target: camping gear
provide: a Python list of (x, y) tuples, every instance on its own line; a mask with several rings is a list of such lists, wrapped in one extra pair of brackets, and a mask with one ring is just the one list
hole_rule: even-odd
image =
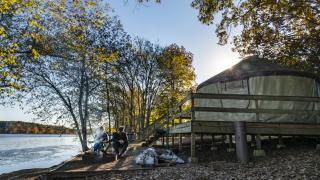
[(159, 163), (158, 162), (157, 154), (154, 148), (149, 148), (145, 150), (142, 153), (137, 156), (135, 160), (136, 164), (143, 166), (155, 166)]
[(185, 163), (185, 162), (170, 150), (164, 150), (166, 151), (159, 156), (159, 161), (170, 162), (174, 162), (178, 164), (182, 164)]

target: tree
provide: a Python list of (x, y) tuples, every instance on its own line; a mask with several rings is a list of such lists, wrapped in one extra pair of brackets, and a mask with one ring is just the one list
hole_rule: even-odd
[[(130, 53), (131, 44), (131, 40), (130, 36), (123, 31), (112, 31), (104, 30), (100, 32), (100, 36), (102, 37), (102, 41), (100, 41), (100, 45), (106, 53), (115, 52), (117, 55), (117, 61), (103, 61), (103, 72), (101, 76), (103, 83), (99, 91), (99, 96), (98, 98), (99, 104), (96, 108), (98, 119), (103, 121), (99, 123), (107, 123), (103, 120), (105, 112), (107, 115), (107, 121), (109, 132), (111, 132), (112, 126), (119, 127), (119, 120), (115, 120), (115, 118), (119, 119), (119, 114), (123, 114), (125, 110), (125, 106), (123, 104), (121, 105), (122, 109), (119, 107), (122, 102), (121, 97), (117, 96), (122, 92), (122, 87), (120, 82), (119, 71), (119, 61), (125, 57)], [(122, 28), (120, 22), (118, 22), (117, 25), (120, 30)]]
[(319, 74), (320, 48), (320, 20), (320, 1), (314, 0), (301, 0), (297, 1), (293, 0), (258, 0), (260, 1), (252, 0), (235, 1), (231, 0), (222, 1), (216, 0), (194, 0), (191, 6), (199, 11), (198, 17), (201, 22), (208, 25), (213, 24), (216, 17), (221, 17), (216, 29), (216, 33), (219, 38), (219, 44), (226, 44), (233, 28), (237, 27), (241, 29), (241, 33), (233, 36), (233, 42), (236, 50), (242, 55), (256, 54), (279, 62), (287, 65), (306, 70), (312, 71)]
[(39, 4), (42, 0), (1, 0), (0, 3), (0, 96), (10, 93), (16, 89), (21, 90), (22, 88), (21, 84), (19, 83), (19, 79), (21, 75), (21, 71), (23, 64), (30, 63), (30, 59), (21, 61), (21, 59), (17, 59), (17, 56), (22, 56), (27, 54), (31, 55), (35, 55), (32, 50), (32, 46), (31, 35), (35, 34), (35, 30), (39, 28), (37, 21), (41, 10)]
[(142, 138), (144, 135), (144, 129), (146, 125), (149, 125), (152, 110), (153, 110), (155, 105), (156, 99), (159, 93), (159, 90), (162, 85), (161, 71), (159, 65), (158, 60), (162, 51), (159, 45), (152, 44), (150, 41), (143, 40), (138, 38), (135, 42), (135, 60), (139, 69), (139, 73), (135, 79), (135, 83), (137, 88), (137, 103), (138, 107), (139, 129)]
[(172, 44), (164, 48), (159, 59), (159, 64), (161, 71), (161, 76), (163, 79), (163, 83), (160, 96), (159, 100), (164, 101), (157, 103), (163, 107), (158, 107), (160, 114), (167, 113), (165, 112), (168, 108), (172, 108), (172, 106), (182, 100), (187, 93), (189, 93), (194, 85), (195, 75), (194, 69), (192, 65), (193, 57), (192, 53), (187, 51), (184, 47), (180, 47), (176, 44)]
[(133, 39), (128, 38), (120, 42), (125, 42), (117, 52), (118, 60), (113, 62), (108, 62), (108, 67), (104, 76), (107, 86), (103, 86), (99, 100), (100, 104), (99, 111), (106, 114), (108, 119), (109, 127), (112, 125), (116, 128), (123, 124), (128, 130), (128, 132), (138, 132), (141, 139), (144, 135), (144, 128), (155, 119), (167, 112), (169, 107), (168, 100), (171, 99), (171, 105), (181, 99), (186, 92), (190, 90), (194, 82), (195, 75), (192, 66), (192, 54), (183, 48), (175, 44), (165, 48), (146, 40), (138, 38)]
[(102, 75), (104, 74), (104, 64), (116, 58), (116, 54), (101, 46), (101, 42), (109, 38), (112, 39), (116, 36), (104, 36), (107, 34), (113, 34), (117, 32), (121, 32), (122, 28), (116, 18), (109, 17), (104, 10), (104, 6), (86, 1), (67, 1), (62, 5), (58, 3), (49, 4), (48, 14), (41, 15), (41, 25), (46, 29), (38, 34), (36, 43), (34, 47), (38, 55), (37, 60), (33, 63), (27, 64), (24, 68), (24, 84), (30, 94), (29, 102), (34, 112), (40, 118), (44, 120), (64, 120), (74, 125), (80, 140), (83, 152), (87, 150), (87, 129), (92, 117), (91, 107), (95, 105), (98, 93), (100, 88), (103, 83)]
[(189, 89), (194, 79), (194, 74), (192, 66), (192, 54), (188, 52), (182, 47), (175, 45), (165, 48), (139, 38), (133, 39), (125, 33), (119, 20), (108, 15), (109, 11), (103, 0), (61, 0), (51, 1), (12, 1), (12, 8), (21, 7), (13, 2), (38, 2), (34, 5), (26, 5), (23, 12), (16, 14), (4, 15), (0, 17), (0, 25), (4, 24), (5, 31), (0, 43), (1, 51), (1, 73), (7, 76), (1, 76), (0, 89), (3, 90), (1, 83), (6, 85), (8, 89), (19, 89), (23, 87), (24, 91), (20, 92), (29, 104), (33, 112), (39, 120), (63, 122), (74, 127), (79, 137), (84, 152), (88, 149), (87, 144), (88, 129), (92, 123), (102, 125), (106, 120), (110, 131), (120, 125), (126, 126), (130, 132), (143, 132), (144, 127), (159, 115), (158, 107), (162, 107), (163, 96), (170, 93), (170, 99), (175, 99), (184, 89)]

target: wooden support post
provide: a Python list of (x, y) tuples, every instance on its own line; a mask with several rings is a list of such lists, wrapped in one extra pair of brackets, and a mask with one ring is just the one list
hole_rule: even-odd
[(169, 148), (169, 115), (170, 117), (169, 111), (167, 116), (166, 123), (166, 128), (167, 126), (166, 130), (167, 128), (166, 139), (166, 148)]
[(215, 142), (215, 135), (213, 134), (211, 135), (212, 141), (212, 146), (214, 146)]
[(165, 138), (163, 134), (162, 139), (162, 147), (166, 146), (165, 145)]
[(191, 133), (191, 138), (190, 136), (191, 142), (191, 154), (188, 160), (190, 163), (197, 163), (198, 161), (197, 157), (196, 156), (196, 143), (195, 141), (196, 137), (195, 133)]
[(195, 141), (196, 137), (194, 136), (196, 136), (194, 132), (192, 132), (192, 123), (193, 123), (195, 119), (194, 102), (194, 96), (192, 92), (191, 91), (190, 97), (191, 95), (191, 139), (190, 137), (191, 141), (191, 156), (190, 156), (188, 161), (191, 163), (196, 163), (198, 162), (198, 158), (196, 156), (196, 139)]
[(250, 138), (251, 136), (251, 144), (250, 142), (251, 146), (252, 147), (256, 146), (256, 144), (255, 135), (251, 135)]
[(283, 142), (282, 136), (278, 136), (278, 143), (276, 147), (278, 149), (285, 148), (286, 146)]
[(195, 133), (191, 133), (191, 157), (195, 157), (196, 143), (196, 137)]
[(204, 148), (203, 147), (203, 134), (201, 134), (200, 137), (200, 149)]
[[(251, 137), (252, 140), (251, 145), (255, 144), (254, 143), (255, 140), (256, 142), (256, 148), (253, 153), (253, 156), (265, 156), (265, 152), (261, 147), (261, 138), (259, 134), (257, 136), (256, 134), (256, 139), (255, 139), (253, 134)], [(258, 100), (255, 100), (255, 103), (256, 109), (259, 109), (259, 104)], [(260, 117), (259, 113), (256, 113), (256, 121), (259, 122), (259, 119)]]
[(179, 146), (178, 144), (179, 147), (178, 148), (180, 153), (182, 150), (182, 135), (183, 134), (179, 133)]
[(317, 140), (316, 149), (316, 150), (320, 150), (320, 137), (317, 137), (316, 142)]
[(261, 140), (261, 139), (260, 135), (257, 135), (256, 138), (256, 148), (258, 149), (262, 149)]
[(211, 148), (209, 148), (213, 151), (216, 151), (217, 149), (217, 147), (215, 145), (215, 136), (213, 133), (212, 135), (211, 138), (212, 136), (212, 141)]
[[(175, 139), (174, 141), (175, 135), (173, 134), (171, 134), (172, 140), (171, 138), (172, 146), (173, 147), (174, 147), (174, 143)], [(175, 125), (174, 120), (173, 118), (171, 124), (172, 126), (170, 127), (173, 127)]]
[(264, 150), (262, 148), (261, 139), (260, 135), (256, 135), (256, 148), (253, 153), (253, 156), (258, 157), (264, 156), (266, 155)]
[(234, 152), (235, 150), (233, 146), (232, 134), (230, 134), (229, 136), (228, 134), (229, 140), (228, 139), (229, 143), (229, 147), (227, 148), (227, 152)]
[[(179, 152), (183, 151), (182, 150), (182, 135), (183, 134), (179, 133)], [(180, 115), (179, 119), (179, 124), (183, 123), (182, 122), (182, 116), (181, 118), (182, 115)], [(182, 108), (183, 107), (179, 106), (179, 110), (180, 114), (181, 114), (182, 110)]]
[(232, 136), (232, 134), (231, 134), (227, 137), (229, 137), (229, 148), (231, 148), (233, 143)]
[(243, 163), (247, 163), (249, 159), (248, 156), (248, 148), (246, 134), (245, 122), (241, 121), (235, 121), (234, 124), (235, 132), (236, 150), (237, 156), (240, 162)]

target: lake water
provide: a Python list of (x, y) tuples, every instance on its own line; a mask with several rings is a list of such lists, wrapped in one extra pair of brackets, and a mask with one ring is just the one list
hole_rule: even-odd
[(74, 156), (78, 154), (81, 150), (80, 142), (78, 140), (77, 136), (73, 135), (62, 135), (61, 137), (58, 135), (40, 135), (0, 134), (0, 174), (14, 171), (23, 169), (38, 168), (46, 168), (60, 163), (65, 160), (69, 159)]

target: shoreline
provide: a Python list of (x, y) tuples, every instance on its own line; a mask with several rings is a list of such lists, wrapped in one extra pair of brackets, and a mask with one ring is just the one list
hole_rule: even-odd
[(29, 179), (29, 176), (35, 177), (40, 175), (43, 174), (48, 173), (52, 171), (56, 170), (68, 162), (72, 161), (72, 160), (81, 155), (81, 153), (80, 153), (76, 155), (66, 160), (65, 160), (58, 164), (51, 166), (47, 168), (35, 168), (25, 169), (17, 170), (10, 172), (0, 174), (0, 179), (3, 178), (14, 178), (14, 179), (18, 178), (22, 178), (22, 176), (28, 176)]

